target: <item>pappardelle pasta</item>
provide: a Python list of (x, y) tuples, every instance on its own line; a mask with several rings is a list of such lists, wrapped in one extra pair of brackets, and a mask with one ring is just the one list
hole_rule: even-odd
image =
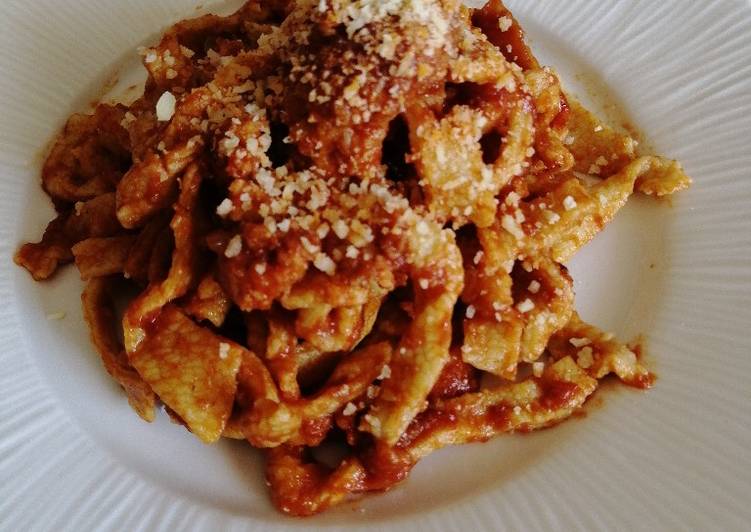
[[(443, 446), (486, 440), (501, 433), (530, 431), (560, 423), (581, 407), (608, 374), (639, 388), (650, 387), (653, 377), (627, 345), (580, 319), (574, 308), (573, 282), (564, 264), (613, 218), (634, 192), (660, 198), (690, 186), (678, 162), (638, 154), (635, 140), (602, 122), (564, 92), (555, 71), (538, 63), (514, 17), (499, 0), (471, 10), (456, 0), (251, 0), (230, 17), (209, 15), (175, 24), (155, 47), (141, 50), (148, 77), (143, 96), (129, 106), (99, 104), (92, 115), (72, 115), (45, 162), (41, 179), (58, 212), (39, 243), (25, 244), (15, 257), (38, 281), (50, 278), (61, 265), (74, 261), (87, 284), (82, 297), (85, 317), (107, 372), (122, 386), (133, 409), (146, 421), (154, 421), (158, 405), (206, 444), (224, 437), (244, 440), (267, 453), (266, 477), (274, 504), (286, 514), (314, 515), (365, 492), (386, 490), (404, 479), (421, 458)], [(331, 440), (347, 446), (347, 454), (335, 468), (317, 461), (312, 450)], [(114, 303), (124, 291), (136, 292), (120, 320)]]

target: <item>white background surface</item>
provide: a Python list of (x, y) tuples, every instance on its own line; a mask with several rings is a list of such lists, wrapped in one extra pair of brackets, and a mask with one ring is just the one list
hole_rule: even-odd
[[(192, 1), (37, 1), (0, 3), (0, 346), (0, 530), (108, 530), (279, 529), (326, 526), (348, 530), (389, 527), (394, 530), (690, 529), (746, 529), (751, 521), (751, 385), (751, 222), (751, 4), (742, 1), (636, 0), (509, 1), (543, 61), (557, 68), (572, 91), (597, 104), (605, 93), (643, 133), (651, 149), (682, 161), (696, 185), (667, 205), (636, 197), (613, 224), (579, 255), (572, 266), (579, 308), (585, 318), (626, 338), (645, 333), (650, 361), (660, 380), (648, 394), (609, 385), (599, 392), (586, 417), (537, 434), (500, 438), (490, 443), (440, 451), (420, 463), (407, 482), (395, 490), (305, 521), (282, 518), (268, 503), (259, 454), (237, 441), (207, 447), (162, 416), (151, 426), (138, 419), (104, 371), (90, 343), (80, 313), (80, 282), (73, 268), (42, 286), (12, 264), (11, 256), (20, 242), (38, 237), (53, 211), (39, 188), (39, 168), (46, 145), (71, 112), (84, 110), (115, 71), (125, 80), (138, 75), (135, 47), (152, 42), (166, 25), (194, 12)], [(65, 311), (64, 321), (47, 321), (46, 314)]]

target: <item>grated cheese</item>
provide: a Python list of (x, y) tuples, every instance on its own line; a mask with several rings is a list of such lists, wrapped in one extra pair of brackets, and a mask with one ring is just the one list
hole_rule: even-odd
[(223, 342), (219, 344), (219, 358), (223, 360), (224, 360), (228, 357), (230, 350), (230, 345), (227, 343)]
[(176, 97), (170, 92), (166, 90), (161, 96), (157, 102), (156, 107), (156, 112), (157, 120), (161, 122), (170, 121), (175, 114), (176, 102)]
[(504, 229), (518, 240), (524, 240), (525, 234), (518, 222), (511, 215), (505, 214), (501, 220), (501, 224)]
[(577, 348), (583, 347), (591, 344), (593, 342), (588, 338), (569, 338), (569, 343), (573, 346)]
[(513, 23), (511, 18), (507, 16), (506, 16), (499, 18), (499, 27), (502, 32), (504, 32), (508, 31), (511, 27)]
[(228, 198), (226, 198), (219, 205), (216, 210), (217, 215), (224, 218), (230, 214), (234, 208), (232, 201)]
[(516, 305), (516, 307), (519, 312), (523, 313), (527, 313), (531, 311), (535, 308), (535, 306), (534, 302), (530, 299), (526, 299), (522, 302)]
[(570, 211), (576, 209), (577, 207), (577, 203), (575, 199), (571, 196), (569, 194), (563, 201), (563, 205), (566, 211)]
[(318, 253), (314, 260), (314, 266), (321, 271), (331, 276), (335, 275), (336, 269), (336, 265), (332, 259), (327, 255), (323, 253)]
[(232, 258), (237, 257), (241, 253), (243, 245), (242, 241), (242, 237), (239, 235), (235, 235), (229, 242), (226, 249), (224, 255), (228, 258)]

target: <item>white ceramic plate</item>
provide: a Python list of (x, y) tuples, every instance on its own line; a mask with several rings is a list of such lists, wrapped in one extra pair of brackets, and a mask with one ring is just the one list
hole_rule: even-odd
[[(152, 426), (132, 414), (119, 388), (108, 378), (89, 343), (79, 306), (81, 284), (72, 268), (43, 286), (10, 263), (17, 244), (38, 236), (53, 212), (39, 187), (38, 172), (45, 146), (71, 112), (84, 109), (114, 72), (123, 78), (116, 93), (138, 72), (135, 47), (152, 41), (166, 25), (196, 11), (192, 0), (38, 0), (0, 3), (0, 249), (0, 530), (137, 530), (278, 529), (327, 526), (344, 530), (390, 527), (395, 530), (680, 529), (746, 529), (751, 521), (751, 335), (751, 20), (751, 5), (746, 1), (631, 0), (509, 1), (543, 60), (559, 69), (569, 87), (589, 101), (606, 95), (643, 131), (651, 149), (682, 161), (696, 185), (667, 205), (638, 198), (573, 263), (579, 308), (586, 318), (627, 338), (644, 332), (651, 363), (660, 378), (654, 390), (644, 394), (612, 385), (598, 394), (586, 417), (534, 435), (502, 437), (490, 443), (439, 451), (420, 464), (403, 487), (304, 522), (277, 515), (268, 502), (259, 455), (241, 442), (206, 447), (162, 416)], [(49, 321), (46, 315), (65, 311), (65, 320)]]

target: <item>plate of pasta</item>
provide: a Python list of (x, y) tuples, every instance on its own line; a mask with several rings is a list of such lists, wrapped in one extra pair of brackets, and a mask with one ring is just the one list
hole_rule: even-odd
[(699, 528), (742, 529), (751, 516), (746, 500), (751, 483), (750, 360), (747, 327), (751, 319), (751, 155), (746, 138), (751, 128), (751, 8), (747, 3), (553, 2), (429, 0), (328, 0), (109, 2), (40, 0), (0, 6), (0, 94), (5, 105), (0, 137), (3, 319), (0, 524), (11, 529), (183, 530), (297, 528), (432, 530)]

